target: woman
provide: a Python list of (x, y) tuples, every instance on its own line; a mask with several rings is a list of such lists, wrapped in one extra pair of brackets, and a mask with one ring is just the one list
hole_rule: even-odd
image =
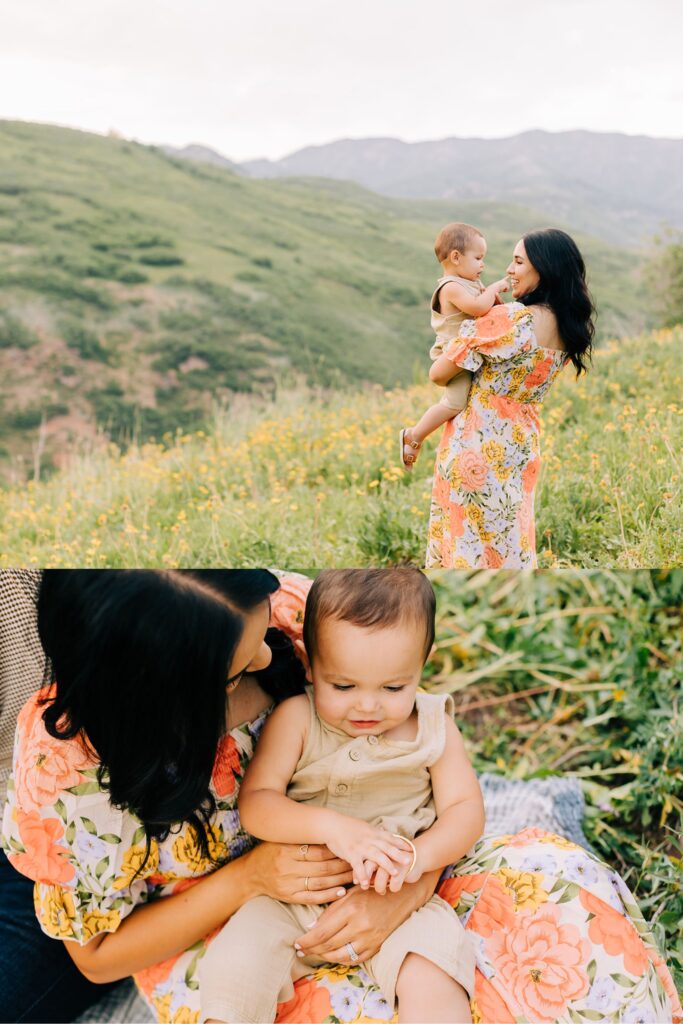
[(442, 386), (463, 370), (475, 372), (466, 411), (446, 424), (436, 458), (426, 561), (426, 567), (487, 568), (535, 566), (534, 492), (540, 468), (539, 407), (551, 385), (568, 361), (574, 365), (577, 375), (586, 370), (592, 347), (594, 309), (586, 285), (584, 260), (572, 239), (564, 231), (550, 229), (528, 233), (517, 245), (507, 271), (512, 283), (513, 302), (496, 306), (486, 316), (465, 322), (449, 350), (432, 364), (430, 378)]
[[(354, 890), (337, 900), (338, 887), (350, 881), (350, 871), (323, 848), (254, 844), (240, 828), (235, 807), (240, 778), (272, 701), (297, 691), (302, 679), (296, 664), (280, 654), (281, 671), (269, 676), (270, 650), (264, 645), (271, 595), (273, 623), (292, 636), (300, 636), (307, 581), (286, 579), (278, 591), (276, 578), (262, 571), (78, 573), (46, 572), (39, 599), (39, 631), (55, 669), (56, 685), (26, 705), (19, 718), (13, 783), (4, 823), (6, 849), (14, 866), (37, 880), (36, 911), (45, 931), (63, 941), (80, 970), (94, 982), (107, 982), (132, 973), (160, 1021), (197, 1024), (197, 963), (216, 930), (246, 899), (261, 892), (291, 902), (332, 902), (314, 928), (299, 940), (301, 948), (339, 964), (349, 964), (348, 943), (365, 958), (434, 890), (436, 876), (386, 896)], [(491, 1024), (523, 1019), (535, 1021), (594, 1018), (598, 1008), (624, 1008), (624, 1020), (672, 1020), (680, 1010), (670, 977), (627, 890), (615, 874), (569, 841), (529, 828), (520, 835), (484, 840), (438, 891), (466, 917), (479, 960), (474, 1020)], [(334, 1014), (342, 1023), (359, 1018), (388, 1019), (393, 1015), (381, 993), (354, 967), (324, 967), (297, 983), (293, 1000), (279, 1008), (278, 1021), (319, 1022)]]

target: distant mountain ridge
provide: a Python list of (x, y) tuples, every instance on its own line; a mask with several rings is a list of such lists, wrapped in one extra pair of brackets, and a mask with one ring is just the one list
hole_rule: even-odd
[(276, 161), (261, 159), (235, 164), (205, 146), (174, 150), (176, 156), (231, 166), (243, 174), (258, 178), (315, 177), (350, 180), (385, 195), (407, 198), (452, 200), (456, 211), (458, 202), (494, 201), (529, 206), (546, 214), (550, 222), (564, 222), (612, 242), (636, 246), (643, 244), (664, 225), (683, 229), (683, 139), (664, 139), (580, 130), (555, 133), (535, 130), (500, 139), (455, 138), (408, 143), (392, 138), (343, 139), (324, 145), (307, 147)]

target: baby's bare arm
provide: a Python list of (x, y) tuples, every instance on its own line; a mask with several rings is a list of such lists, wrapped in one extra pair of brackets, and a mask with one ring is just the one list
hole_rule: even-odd
[[(459, 310), (471, 316), (476, 317), (484, 315), (489, 312), (495, 303), (499, 293), (508, 290), (509, 285), (507, 279), (503, 278), (490, 285), (478, 296), (473, 296), (463, 287), (455, 282), (449, 282), (441, 289), (442, 303), (442, 311), (446, 314)], [(452, 309), (444, 309), (444, 302)]]

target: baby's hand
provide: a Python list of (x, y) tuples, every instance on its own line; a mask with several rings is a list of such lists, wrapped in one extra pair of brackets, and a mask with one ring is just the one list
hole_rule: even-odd
[(374, 880), (374, 888), (380, 894), (384, 894), (388, 887), (391, 892), (398, 892), (402, 887), (404, 882), (413, 883), (419, 880), (423, 873), (419, 863), (419, 853), (414, 866), (412, 863), (412, 850), (410, 850), (410, 859), (408, 864), (400, 866), (397, 873), (391, 876), (382, 868), (378, 868)]
[(326, 837), (326, 842), (330, 850), (338, 857), (348, 862), (351, 866), (355, 883), (365, 889), (369, 888), (374, 871), (381, 869), (391, 878), (408, 869), (412, 861), (412, 855), (401, 839), (356, 819), (340, 815), (339, 821), (334, 823)]
[(509, 290), (509, 282), (507, 277), (505, 277), (494, 283), (494, 288), (497, 293), (504, 292)]

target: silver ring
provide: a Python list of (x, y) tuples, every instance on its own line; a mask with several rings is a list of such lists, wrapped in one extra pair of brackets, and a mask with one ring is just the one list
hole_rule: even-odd
[(345, 944), (347, 950), (352, 963), (357, 963), (360, 959), (351, 942)]
[(309, 846), (308, 844), (304, 844), (299, 847), (299, 852), (303, 860), (304, 859), (305, 860), (308, 852)]

